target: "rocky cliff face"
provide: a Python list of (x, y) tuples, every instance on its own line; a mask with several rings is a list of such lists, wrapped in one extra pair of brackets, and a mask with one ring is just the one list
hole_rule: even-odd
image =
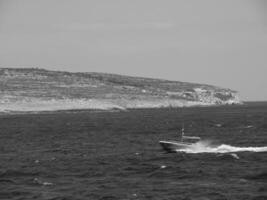
[(134, 108), (171, 107), (207, 105), (228, 104), (240, 104), (241, 102), (238, 97), (237, 92), (231, 90), (208, 85), (181, 82), (164, 80), (124, 76), (111, 74), (95, 73), (75, 73), (52, 71), (42, 69), (30, 68), (17, 69), (7, 68), (2, 68), (0, 71), (0, 111), (37, 111), (54, 110), (77, 109), (110, 109), (117, 108), (121, 109)]

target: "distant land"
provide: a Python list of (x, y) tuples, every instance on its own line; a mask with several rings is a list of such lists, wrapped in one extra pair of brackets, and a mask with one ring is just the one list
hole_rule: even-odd
[(18, 112), (39, 111), (70, 110), (85, 109), (101, 109), (105, 110), (114, 109), (151, 108), (170, 107), (205, 106), (241, 104), (242, 102), (239, 98), (237, 92), (232, 90), (205, 84), (200, 84), (166, 80), (126, 76), (102, 73), (73, 73), (61, 71), (49, 71), (44, 69), (34, 68), (0, 68), (0, 112), (5, 112), (20, 111)]

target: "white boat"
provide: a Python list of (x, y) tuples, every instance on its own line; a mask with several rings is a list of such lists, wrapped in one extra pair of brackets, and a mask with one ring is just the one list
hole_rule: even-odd
[(191, 146), (199, 141), (200, 141), (201, 138), (196, 136), (185, 136), (184, 133), (184, 128), (183, 126), (182, 131), (181, 140), (179, 141), (159, 141), (159, 142), (163, 149), (167, 151), (168, 152), (177, 152), (177, 150), (186, 149), (191, 147)]

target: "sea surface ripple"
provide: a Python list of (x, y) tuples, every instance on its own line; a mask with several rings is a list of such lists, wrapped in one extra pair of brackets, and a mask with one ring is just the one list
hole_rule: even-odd
[[(145, 109), (116, 112), (92, 112), (88, 111), (76, 112), (64, 112), (0, 115), (0, 199), (16, 200), (21, 199), (55, 200), (98, 199), (150, 199), (157, 200), (168, 199), (199, 200), (245, 199), (252, 200), (267, 199), (267, 154), (266, 150), (267, 142), (267, 104), (255, 104), (239, 106), (210, 107), (175, 109)], [(174, 140), (179, 138), (179, 132), (184, 122), (186, 134), (199, 136), (205, 141), (213, 141), (198, 144), (190, 151), (171, 153), (164, 152), (158, 142), (162, 140)]]

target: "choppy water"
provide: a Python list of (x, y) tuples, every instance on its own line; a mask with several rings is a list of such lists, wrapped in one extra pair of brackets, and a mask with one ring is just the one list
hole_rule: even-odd
[[(267, 104), (251, 104), (246, 106), (234, 106), (203, 108), (133, 110), (120, 112), (93, 112), (89, 111), (77, 112), (59, 112), (42, 114), (0, 115), (0, 199), (52, 199), (56, 200), (65, 199), (182, 199), (267, 199)], [(175, 140), (178, 136), (176, 131), (180, 129), (184, 121), (187, 134), (202, 137), (204, 141), (195, 145), (193, 149), (175, 153), (165, 153), (158, 144), (158, 140)]]

